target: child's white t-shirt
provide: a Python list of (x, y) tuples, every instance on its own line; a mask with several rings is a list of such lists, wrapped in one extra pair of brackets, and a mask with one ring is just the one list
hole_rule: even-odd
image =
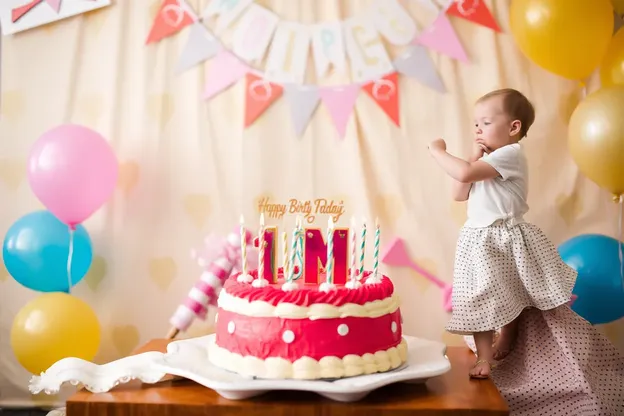
[(465, 225), (469, 227), (486, 227), (499, 220), (512, 220), (517, 223), (524, 222), (523, 216), (529, 209), (527, 202), (528, 190), (528, 170), (527, 161), (520, 143), (514, 143), (500, 148), (479, 159), (489, 164), (497, 170), (500, 176), (494, 178), (473, 183), (469, 195), (467, 211), (468, 218)]

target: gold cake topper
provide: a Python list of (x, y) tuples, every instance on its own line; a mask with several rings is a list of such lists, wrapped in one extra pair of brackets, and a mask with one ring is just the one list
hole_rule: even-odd
[(318, 214), (331, 215), (334, 222), (338, 222), (345, 211), (344, 200), (337, 201), (333, 199), (319, 198), (312, 200), (301, 200), (293, 198), (289, 199), (287, 203), (276, 203), (271, 201), (269, 197), (263, 197), (258, 203), (258, 211), (265, 214), (266, 218), (281, 219), (286, 214), (292, 214), (303, 215), (303, 218), (310, 224), (314, 222)]

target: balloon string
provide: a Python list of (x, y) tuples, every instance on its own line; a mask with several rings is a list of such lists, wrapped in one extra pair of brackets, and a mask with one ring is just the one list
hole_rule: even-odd
[(72, 283), (71, 268), (73, 258), (74, 244), (74, 229), (70, 226), (69, 233), (70, 238), (69, 243), (69, 247), (67, 265), (68, 290), (68, 293), (71, 294)]
[(624, 194), (619, 196), (619, 207), (618, 224), (618, 228), (619, 234), (618, 241), (620, 268), (620, 276), (624, 288), (624, 256), (623, 245), (622, 241), (624, 237), (623, 225), (624, 207)]

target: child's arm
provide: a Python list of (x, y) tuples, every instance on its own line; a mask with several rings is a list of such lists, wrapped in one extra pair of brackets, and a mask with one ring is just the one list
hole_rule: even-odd
[(473, 182), (494, 178), (500, 175), (498, 171), (488, 163), (481, 161), (469, 162), (451, 155), (446, 152), (446, 143), (441, 139), (436, 139), (429, 147), (431, 153), (436, 161), (448, 175), (457, 181), (463, 184), (470, 184)]
[[(454, 200), (460, 202), (468, 200), (470, 191), (472, 186), (472, 182), (468, 183), (463, 183), (453, 179), (452, 184), (452, 196)], [(475, 144), (473, 151), (469, 159), (469, 162), (475, 162), (479, 160), (483, 155), (486, 150), (483, 145)]]

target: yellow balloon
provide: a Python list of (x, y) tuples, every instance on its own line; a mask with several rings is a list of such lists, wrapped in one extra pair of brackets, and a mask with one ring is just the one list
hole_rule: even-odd
[(612, 5), (615, 12), (619, 15), (620, 15), (624, 14), (624, 0), (611, 0)]
[(613, 16), (613, 8), (609, 0), (512, 0), (510, 10), (510, 25), (511, 31), (521, 51), (536, 64), (549, 71), (569, 79), (580, 80), (586, 78), (599, 66), (606, 51), (613, 32), (614, 21)]
[(98, 350), (100, 342), (100, 327), (97, 317), (88, 304), (81, 300), (68, 294), (59, 292), (52, 292), (41, 295), (28, 303), (19, 311), (14, 320), (11, 331), (11, 347), (17, 359), (23, 367), (33, 374), (38, 374), (46, 370), (56, 362), (64, 358), (73, 357), (79, 358), (89, 361), (93, 360)]
[(568, 139), (570, 152), (572, 156), (582, 173), (601, 187), (609, 191), (614, 195), (620, 195), (624, 193), (624, 116), (624, 86), (613, 86), (600, 89), (587, 96), (577, 107), (570, 118)]
[(600, 68), (600, 78), (602, 86), (624, 85), (624, 30), (619, 30), (612, 39), (610, 43)]

